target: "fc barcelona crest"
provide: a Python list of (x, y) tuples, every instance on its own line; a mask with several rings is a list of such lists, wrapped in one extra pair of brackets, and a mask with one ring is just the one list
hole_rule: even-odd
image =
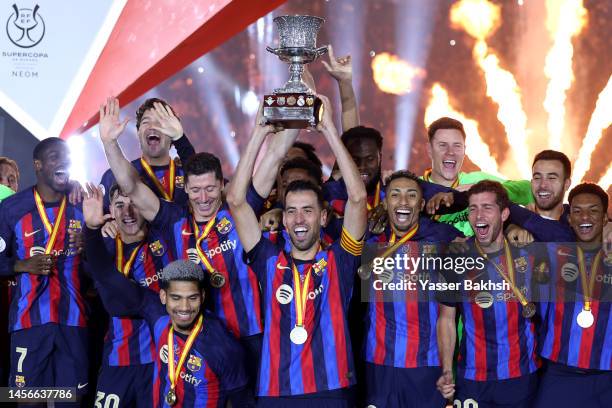
[(525, 273), (527, 270), (527, 261), (525, 257), (523, 256), (520, 257), (514, 260), (515, 266), (518, 272), (523, 273)]
[(175, 176), (175, 187), (178, 188), (183, 189), (184, 187), (184, 176), (180, 175), (176, 175), (178, 176)]
[(163, 245), (160, 241), (161, 240), (157, 240), (149, 244), (149, 247), (153, 255), (159, 257), (164, 255), (165, 251), (165, 249)]
[(232, 224), (226, 217), (222, 217), (224, 218), (216, 225), (217, 231), (221, 234), (227, 234), (232, 228)]
[(196, 356), (192, 354), (190, 354), (189, 359), (187, 363), (187, 367), (190, 371), (195, 372), (199, 371), (201, 369), (202, 363), (201, 358)]
[(25, 377), (20, 375), (16, 375), (15, 382), (16, 386), (20, 388), (26, 387), (25, 386)]
[(327, 261), (324, 259), (320, 259), (318, 262), (314, 263), (312, 268), (313, 268), (314, 273), (318, 276), (321, 276), (327, 264)]
[(82, 225), (80, 220), (70, 219), (68, 229), (71, 230), (79, 232), (82, 230)]

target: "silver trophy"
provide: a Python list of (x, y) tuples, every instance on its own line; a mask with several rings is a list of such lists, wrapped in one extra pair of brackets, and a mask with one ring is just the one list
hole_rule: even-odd
[(286, 128), (303, 128), (316, 125), (322, 117), (322, 104), (320, 99), (315, 96), (313, 91), (303, 82), (302, 77), (304, 66), (327, 52), (327, 46), (316, 48), (316, 42), (317, 34), (324, 19), (312, 16), (295, 15), (297, 16), (279, 16), (273, 20), (277, 27), (280, 37), (280, 48), (267, 47), (268, 51), (278, 56), (280, 60), (289, 64), (290, 77), (283, 87), (274, 90), (272, 94), (264, 95), (264, 108), (263, 115), (268, 123), (281, 124)]

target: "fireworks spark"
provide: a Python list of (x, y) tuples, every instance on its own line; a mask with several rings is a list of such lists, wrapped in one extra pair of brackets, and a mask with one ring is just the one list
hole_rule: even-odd
[(573, 53), (572, 38), (580, 34), (587, 21), (586, 17), (587, 11), (583, 6), (583, 0), (546, 0), (547, 17), (546, 26), (553, 40), (553, 44), (546, 58), (544, 73), (549, 80), (543, 105), (548, 115), (549, 145), (551, 149), (560, 150), (565, 126), (565, 106), (566, 94), (574, 80), (572, 65)]
[(466, 153), (470, 160), (484, 171), (498, 176), (503, 177), (499, 172), (497, 162), (492, 156), (488, 146), (482, 139), (478, 130), (478, 124), (475, 120), (464, 117), (465, 115), (453, 108), (450, 102), (448, 92), (438, 83), (434, 83), (431, 90), (431, 98), (425, 111), (424, 120), (426, 127), (439, 118), (445, 116), (461, 121), (466, 132)]
[(582, 145), (578, 153), (578, 158), (575, 160), (572, 181), (572, 186), (581, 182), (588, 169), (590, 168), (591, 156), (602, 136), (605, 129), (612, 124), (612, 77), (611, 75), (604, 89), (599, 95), (587, 129), (587, 132), (582, 142)]
[(373, 78), (379, 89), (385, 92), (398, 95), (402, 95), (410, 92), (413, 86), (414, 80), (425, 76), (425, 71), (421, 68), (414, 66), (398, 57), (388, 53), (382, 53), (375, 56), (372, 61)]
[(612, 183), (612, 165), (611, 163), (608, 167), (606, 172), (597, 183), (599, 185), (605, 190), (609, 190)]

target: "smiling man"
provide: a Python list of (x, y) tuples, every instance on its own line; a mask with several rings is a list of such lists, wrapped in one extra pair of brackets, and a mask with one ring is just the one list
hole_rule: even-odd
[(11, 334), (11, 368), (9, 382), (12, 387), (75, 387), (79, 395), (87, 392), (88, 378), (87, 369), (89, 358), (87, 352), (87, 307), (84, 295), (90, 284), (83, 271), (80, 252), (74, 245), (76, 235), (81, 233), (83, 218), (81, 206), (68, 203), (70, 158), (68, 146), (64, 140), (57, 138), (47, 138), (37, 144), (33, 153), (37, 184), (4, 200), (0, 205), (0, 274), (6, 276), (15, 275), (16, 282), (9, 314), (9, 330)]
[(188, 195), (188, 202), (186, 206), (160, 199), (140, 178), (138, 172), (124, 156), (118, 143), (118, 139), (126, 124), (119, 122), (117, 109), (110, 104), (101, 114), (100, 136), (103, 143), (107, 159), (119, 186), (150, 225), (152, 233), (162, 237), (168, 244), (174, 259), (188, 259), (200, 265), (205, 274), (210, 296), (209, 303), (211, 310), (240, 341), (247, 350), (247, 362), (253, 382), (260, 355), (261, 337), (262, 331), (259, 290), (256, 277), (242, 258), (243, 247), (234, 226), (235, 221), (222, 195), (224, 184), (221, 163), (217, 157), (209, 153), (199, 153), (192, 156), (184, 163), (185, 190)]
[[(252, 394), (247, 386), (248, 378), (244, 369), (244, 358), (242, 348), (217, 319), (203, 310), (205, 278), (202, 269), (190, 261), (173, 261), (163, 268), (159, 281), (160, 290), (158, 294), (125, 278), (106, 249), (99, 228), (104, 223), (101, 192), (89, 184), (88, 194), (83, 203), (87, 231), (86, 253), (89, 259), (95, 259), (91, 266), (92, 274), (97, 283), (104, 305), (112, 316), (139, 316), (146, 322), (147, 332), (152, 338), (153, 349), (149, 350), (154, 363), (151, 376), (138, 379), (136, 383), (122, 384), (136, 393), (143, 406), (166, 407), (177, 405), (183, 407), (226, 407), (228, 399), (234, 406), (245, 407), (253, 406)], [(120, 400), (116, 395), (98, 395), (97, 403), (107, 405), (114, 403), (118, 406), (132, 406), (129, 401)], [(152, 391), (150, 395), (140, 395), (150, 391), (152, 381)]]
[[(229, 189), (227, 199), (236, 221), (236, 225), (247, 259), (257, 276), (261, 287), (264, 314), (264, 336), (257, 388), (259, 407), (309, 407), (317, 405), (332, 407), (354, 407), (354, 394), (351, 388), (356, 382), (347, 318), (354, 277), (360, 258), (367, 221), (366, 190), (355, 165), (335, 129), (329, 99), (320, 95), (324, 105), (324, 117), (316, 128), (323, 134), (336, 158), (348, 191), (348, 197), (341, 238), (326, 249), (321, 246), (320, 231), (326, 220), (322, 192), (317, 185), (305, 180), (296, 180), (288, 185), (284, 193), (283, 225), (289, 236), (290, 246), (289, 251), (263, 237), (254, 211), (247, 201), (247, 193), (256, 158), (265, 139), (275, 129), (258, 121), (245, 152), (242, 156)], [(270, 183), (274, 181), (275, 173), (267, 174)]]
[[(436, 331), (431, 329), (437, 325), (438, 305), (434, 300), (427, 302), (411, 291), (399, 291), (383, 298), (371, 290), (366, 319), (365, 349), (367, 405), (392, 408), (426, 407), (437, 408), (443, 406), (444, 400), (436, 390), (436, 382), (440, 374)], [(410, 253), (423, 253), (425, 245), (448, 242), (463, 235), (451, 225), (436, 222), (420, 214), (425, 204), (419, 179), (409, 171), (397, 171), (385, 179), (386, 198), (384, 203), (389, 222), (385, 231), (368, 239), (369, 243), (391, 244), (385, 251), (386, 257), (393, 257), (400, 247), (410, 248)], [(396, 269), (393, 282), (397, 282), (405, 275)], [(425, 271), (417, 270), (413, 273), (421, 279)]]
[[(184, 132), (181, 122), (170, 105), (166, 102), (157, 98), (149, 98), (138, 109), (136, 115), (136, 128), (142, 154), (140, 158), (133, 160), (132, 164), (146, 184), (158, 197), (183, 204), (187, 202), (187, 197), (184, 191), (184, 173), (180, 164), (185, 162), (195, 151)], [(108, 193), (110, 188), (116, 180), (110, 168), (103, 174), (100, 184), (105, 188), (105, 207), (108, 207), (110, 200)], [(101, 115), (103, 109), (117, 114), (116, 120), (119, 124), (119, 104), (117, 99), (109, 98), (101, 109)], [(180, 163), (172, 160), (169, 153), (172, 145), (176, 147)], [(126, 120), (122, 124), (125, 128)]]

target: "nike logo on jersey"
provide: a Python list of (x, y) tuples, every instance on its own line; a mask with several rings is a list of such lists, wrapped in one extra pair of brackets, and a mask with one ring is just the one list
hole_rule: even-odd
[(188, 236), (189, 235), (193, 235), (193, 232), (185, 231), (187, 230), (182, 230), (182, 235)]
[(78, 383), (77, 385), (77, 389), (79, 389), (79, 390), (84, 388), (89, 384), (87, 383), (83, 383), (85, 384)]
[(278, 263), (277, 264), (277, 269), (291, 269), (291, 268), (287, 266), (283, 266), (280, 262)]
[(40, 229), (37, 229), (37, 230), (30, 232), (26, 232), (24, 233), (25, 237), (30, 237), (40, 231)]

